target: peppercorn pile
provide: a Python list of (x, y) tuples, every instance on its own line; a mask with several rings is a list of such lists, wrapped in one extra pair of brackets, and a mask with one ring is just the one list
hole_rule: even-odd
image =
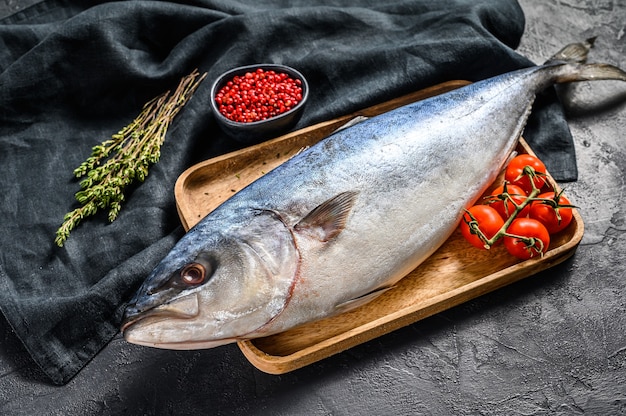
[(253, 72), (248, 72), (241, 76), (236, 76), (217, 92), (215, 99), (220, 113), (230, 120), (245, 123), (264, 120), (285, 113), (297, 105), (302, 99), (302, 89), (300, 80), (291, 78), (288, 74), (270, 70), (266, 71), (260, 68)]

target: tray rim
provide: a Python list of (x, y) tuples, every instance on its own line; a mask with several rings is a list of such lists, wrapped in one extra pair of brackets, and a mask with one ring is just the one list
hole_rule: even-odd
[[(584, 223), (577, 209), (573, 213), (575, 228), (570, 239), (562, 245), (550, 250), (541, 258), (526, 260), (509, 266), (453, 289), (429, 298), (425, 301), (402, 308), (286, 355), (272, 355), (257, 347), (251, 339), (236, 342), (246, 359), (258, 369), (269, 374), (283, 374), (306, 366), (441, 312), (557, 265), (573, 255), (584, 234)], [(355, 113), (319, 123), (258, 144), (211, 158), (193, 165), (184, 171), (177, 180), (174, 188), (177, 211), (186, 231), (190, 228), (188, 219), (192, 216), (180, 202), (185, 192), (186, 181), (196, 172), (212, 164), (225, 161), (268, 148), (287, 140), (295, 140), (307, 133), (344, 120), (346, 121), (358, 115), (368, 115), (368, 110), (379, 106), (374, 106)], [(441, 86), (452, 89), (468, 84), (467, 81), (455, 80), (433, 86), (383, 103), (399, 102), (415, 94), (430, 90), (434, 91)], [(525, 153), (534, 154), (527, 142), (520, 136), (519, 145)], [(550, 177), (551, 182), (556, 189), (560, 189), (557, 183)]]

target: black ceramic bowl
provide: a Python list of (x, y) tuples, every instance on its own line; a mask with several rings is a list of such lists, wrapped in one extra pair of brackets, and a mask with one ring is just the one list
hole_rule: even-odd
[[(288, 132), (297, 122), (301, 116), (309, 94), (308, 82), (300, 72), (288, 66), (277, 64), (257, 64), (234, 68), (221, 75), (213, 84), (211, 90), (211, 107), (220, 128), (236, 140), (247, 143), (257, 143), (270, 138), (277, 137)], [(302, 98), (297, 105), (283, 113), (261, 121), (241, 122), (234, 121), (221, 114), (215, 99), (218, 92), (230, 81), (236, 76), (242, 76), (249, 72), (253, 72), (260, 68), (266, 71), (272, 70), (278, 73), (286, 73), (291, 79), (300, 79), (302, 91)]]

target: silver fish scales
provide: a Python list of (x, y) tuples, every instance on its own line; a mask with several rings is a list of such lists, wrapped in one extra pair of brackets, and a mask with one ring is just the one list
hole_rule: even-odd
[(380, 115), (339, 131), (281, 165), (229, 199), (190, 230), (152, 272), (126, 310), (123, 331), (128, 342), (162, 348), (179, 349), (207, 348), (244, 339), (265, 336), (357, 307), (377, 297), (431, 255), (457, 227), (464, 208), (472, 205), (496, 176), (518, 142), (536, 93), (555, 83), (599, 79), (626, 80), (626, 72), (606, 64), (584, 64), (590, 43), (568, 45), (545, 65), (508, 73)]

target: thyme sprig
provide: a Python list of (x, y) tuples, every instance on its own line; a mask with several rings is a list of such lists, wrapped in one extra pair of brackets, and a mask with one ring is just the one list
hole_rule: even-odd
[(157, 163), (160, 158), (161, 146), (170, 125), (174, 118), (191, 97), (207, 73), (200, 75), (197, 69), (190, 74), (182, 78), (178, 86), (171, 96), (169, 90), (146, 103), (141, 112), (133, 121), (107, 140), (93, 147), (91, 155), (73, 171), (75, 177), (83, 178), (80, 182), (81, 190), (75, 194), (75, 198), (82, 206), (66, 214), (62, 224), (56, 233), (55, 243), (60, 247), (64, 245), (72, 230), (86, 217), (94, 215), (99, 209), (108, 209), (108, 219), (111, 223), (116, 219), (121, 209), (121, 204), (125, 200), (124, 191), (126, 187), (136, 181), (143, 182), (147, 176), (150, 165)]

